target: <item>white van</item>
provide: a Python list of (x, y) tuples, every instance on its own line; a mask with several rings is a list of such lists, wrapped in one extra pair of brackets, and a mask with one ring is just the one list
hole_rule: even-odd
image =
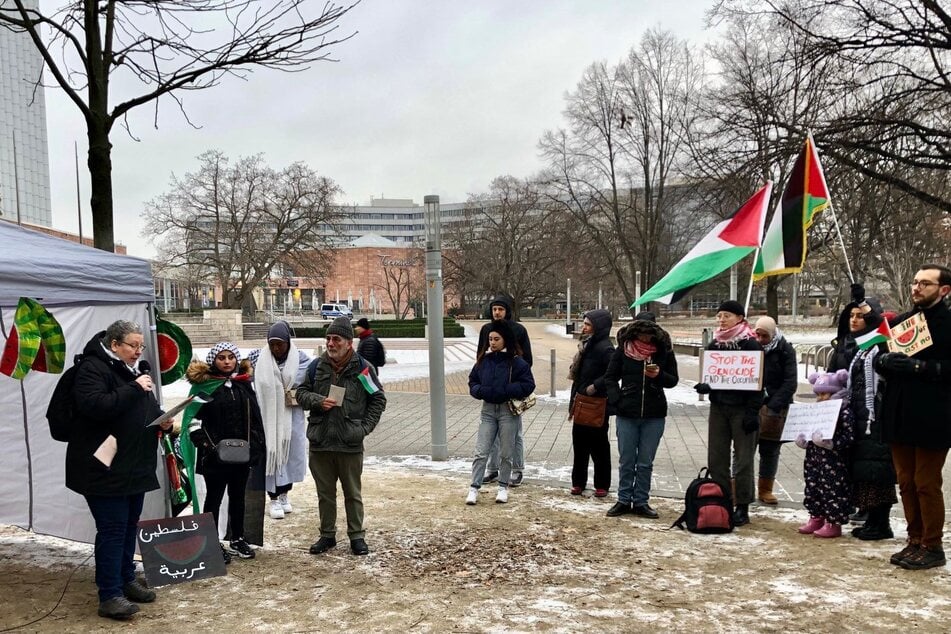
[(329, 303), (325, 303), (321, 305), (320, 312), (322, 318), (331, 319), (342, 316), (352, 319), (353, 316), (351, 308), (345, 304)]

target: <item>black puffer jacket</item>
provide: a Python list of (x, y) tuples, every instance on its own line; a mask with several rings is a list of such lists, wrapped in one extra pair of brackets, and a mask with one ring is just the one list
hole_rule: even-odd
[[(601, 397), (607, 397), (604, 375), (614, 353), (614, 348), (610, 339), (610, 333), (612, 326), (612, 319), (609, 311), (602, 309), (596, 309), (585, 314), (585, 318), (591, 321), (593, 328), (593, 332), (585, 342), (578, 361), (570, 391), (569, 412), (573, 408), (575, 396), (578, 392), (587, 395), (587, 388), (593, 385), (595, 390), (594, 396)], [(614, 413), (610, 406), (605, 413), (605, 423), (610, 415)]]
[[(887, 486), (895, 484), (897, 480), (890, 447), (882, 441), (882, 428), (880, 420), (875, 416), (871, 416), (866, 403), (867, 393), (866, 360), (888, 350), (883, 343), (879, 348), (860, 351), (854, 357), (849, 376), (849, 408), (853, 415), (855, 438), (850, 454), (851, 458), (851, 473), (853, 481)], [(876, 395), (876, 401), (881, 397), (881, 384)], [(877, 375), (873, 375), (873, 382), (878, 380)]]
[(384, 347), (372, 330), (368, 330), (360, 337), (357, 351), (360, 356), (370, 363), (377, 369), (385, 365), (385, 351)]
[[(211, 393), (211, 401), (202, 405), (194, 417), (202, 421), (202, 428), (191, 432), (190, 437), (197, 450), (196, 472), (201, 474), (228, 471), (245, 465), (221, 464), (217, 459), (212, 447), (225, 438), (250, 440), (250, 464), (254, 464), (265, 455), (265, 434), (259, 405), (249, 380), (231, 380), (230, 385), (222, 384)], [(211, 373), (211, 369), (205, 362), (193, 361), (186, 370), (186, 376), (190, 382), (197, 384), (225, 378)], [(252, 371), (250, 362), (244, 359), (239, 366), (239, 375), (250, 375)]]
[[(494, 305), (502, 305), (505, 309), (505, 318), (511, 326), (516, 339), (516, 342), (521, 351), (521, 358), (523, 358), (531, 368), (533, 362), (532, 351), (530, 341), (525, 327), (512, 319), (512, 306), (510, 301), (505, 295), (499, 295), (490, 303), (490, 307)], [(488, 348), (488, 336), (491, 329), (491, 321), (480, 329), (477, 351), (477, 356), (480, 351), (485, 352)]]
[[(67, 449), (65, 471), (65, 483), (68, 488), (82, 495), (115, 496), (134, 495), (159, 488), (156, 475), (157, 459), (157, 434), (155, 429), (146, 426), (162, 412), (152, 394), (141, 388), (135, 381), (136, 375), (121, 361), (110, 356), (100, 343), (106, 332), (102, 331), (87, 343), (83, 352), (85, 358), (77, 370), (73, 394), (78, 415)], [(110, 434), (116, 438), (117, 452), (110, 467), (106, 467), (92, 455)]]
[[(679, 378), (676, 359), (669, 336), (660, 326), (653, 322), (644, 320), (637, 320), (622, 328), (617, 334), (617, 346), (609, 363), (604, 379), (609, 401), (613, 406), (617, 415), (629, 418), (662, 418), (666, 416), (668, 408), (663, 388), (672, 388), (678, 384)], [(644, 373), (645, 363), (627, 356), (624, 351), (625, 343), (635, 340), (638, 334), (649, 334), (657, 350), (650, 360), (660, 368), (660, 374), (654, 378), (647, 378)]]
[(792, 403), (798, 385), (796, 356), (795, 349), (782, 335), (776, 335), (779, 339), (775, 345), (765, 353), (764, 364), (765, 405), (773, 412), (780, 412)]

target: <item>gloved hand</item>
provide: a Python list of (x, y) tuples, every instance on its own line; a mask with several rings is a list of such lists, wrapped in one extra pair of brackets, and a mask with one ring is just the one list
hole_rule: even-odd
[(697, 383), (694, 387), (695, 391), (699, 394), (705, 395), (710, 394), (712, 390), (709, 384), (705, 383)]
[(926, 366), (925, 362), (911, 358), (903, 353), (897, 352), (889, 352), (877, 356), (875, 360), (875, 369), (900, 374), (910, 374), (921, 373), (925, 371)]
[(808, 442), (804, 434), (800, 433), (797, 437), (795, 441), (796, 446), (802, 449), (806, 449)]
[(850, 288), (851, 298), (855, 303), (860, 304), (865, 300), (866, 294), (865, 289), (863, 285), (859, 283), (853, 283)]
[(829, 439), (823, 440), (822, 434), (817, 431), (812, 434), (812, 442), (816, 445), (823, 448), (831, 450), (833, 447), (833, 443), (831, 438)]
[(759, 430), (760, 425), (758, 411), (756, 410), (749, 410), (745, 413), (742, 425), (742, 429), (746, 434), (750, 434)]

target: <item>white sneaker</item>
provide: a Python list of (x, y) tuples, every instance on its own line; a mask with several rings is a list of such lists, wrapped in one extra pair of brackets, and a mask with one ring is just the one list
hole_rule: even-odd
[(284, 513), (287, 514), (292, 513), (293, 509), (292, 505), (289, 501), (286, 493), (283, 493), (278, 496), (277, 500), (280, 504)]
[(507, 503), (508, 499), (508, 487), (499, 487), (496, 498), (496, 503)]
[(270, 502), (269, 514), (272, 519), (282, 519), (286, 516), (283, 508), (279, 500), (275, 499)]
[(466, 500), (466, 505), (476, 505), (478, 497), (479, 489), (475, 487), (470, 487)]

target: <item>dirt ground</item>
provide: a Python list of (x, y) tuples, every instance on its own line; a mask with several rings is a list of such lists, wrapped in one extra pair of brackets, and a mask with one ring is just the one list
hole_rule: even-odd
[(753, 508), (751, 525), (724, 536), (702, 536), (666, 529), (682, 509), (682, 500), (653, 499), (661, 520), (603, 516), (614, 500), (570, 497), (566, 490), (529, 483), (513, 491), (508, 505), (494, 504), (494, 487), (486, 486), (476, 507), (463, 505), (468, 480), (461, 474), (437, 474), (383, 465), (368, 468), (363, 479), (370, 556), (351, 556), (345, 538), (341, 499), (337, 549), (314, 557), (306, 549), (317, 538), (316, 495), (308, 482), (294, 488), (295, 511), (283, 520), (266, 520), (266, 543), (255, 559), (231, 563), (227, 576), (158, 589), (158, 602), (145, 606), (129, 625), (97, 617), (90, 546), (34, 535), (9, 527), (0, 527), (0, 630), (89, 632), (134, 627), (138, 631), (387, 631), (422, 632), (531, 631), (554, 632), (603, 631), (947, 631), (951, 617), (951, 573), (946, 568), (912, 573), (887, 564), (887, 557), (902, 546), (901, 539), (868, 543), (848, 537), (827, 541), (797, 534), (795, 528), (805, 518), (802, 510)]

